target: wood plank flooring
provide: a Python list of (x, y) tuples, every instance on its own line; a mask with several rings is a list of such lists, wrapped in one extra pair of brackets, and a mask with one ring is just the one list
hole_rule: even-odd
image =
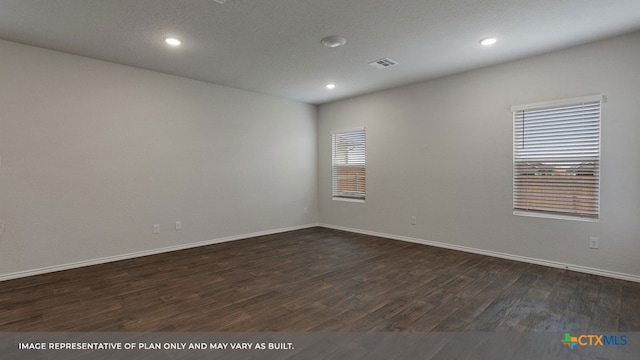
[(514, 331), (627, 332), (640, 331), (640, 284), (427, 246), (321, 228), (312, 228), (59, 272), (8, 281), (0, 283), (0, 331), (289, 331), (293, 332), (322, 331)]

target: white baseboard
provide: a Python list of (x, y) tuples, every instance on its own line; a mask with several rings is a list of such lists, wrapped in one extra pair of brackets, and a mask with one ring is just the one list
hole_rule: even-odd
[(409, 242), (432, 246), (488, 256), (523, 262), (568, 270), (590, 274), (636, 282), (640, 282), (640, 276), (636, 275), (623, 273), (577, 265), (568, 264), (547, 260), (539, 259), (517, 255), (486, 250), (451, 244), (397, 235), (333, 225), (320, 223), (319, 226), (332, 229), (368, 235)]
[(0, 275), (0, 282), (20, 278), (106, 263), (152, 255), (238, 240), (321, 226), (327, 228), (409, 242), (483, 255), (528, 263), (563, 269), (640, 283), (640, 276), (564, 263), (486, 250), (457, 245), (438, 242), (415, 238), (347, 227), (318, 223), (283, 228), (232, 236), (199, 242), (184, 244), (101, 258), (53, 266)]
[(192, 243), (183, 244), (172, 246), (119, 255), (64, 264), (0, 275), (0, 282), (20, 278), (54, 272), (95, 265), (123, 260), (152, 255), (169, 252), (204, 246), (233, 241), (297, 230), (321, 226), (317, 223), (308, 224), (278, 229), (269, 230), (246, 234), (232, 236)]

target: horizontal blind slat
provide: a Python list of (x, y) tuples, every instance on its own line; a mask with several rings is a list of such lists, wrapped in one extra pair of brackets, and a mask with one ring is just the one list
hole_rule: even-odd
[(557, 106), (542, 107), (538, 106), (534, 109), (521, 109), (513, 112), (514, 150), (513, 175), (513, 209), (556, 214), (566, 214), (597, 218), (599, 211), (599, 190), (600, 122), (601, 110), (600, 101), (589, 102)]
[(364, 129), (355, 131), (337, 132), (332, 133), (332, 193), (333, 197), (341, 198), (364, 199), (366, 192), (366, 138)]

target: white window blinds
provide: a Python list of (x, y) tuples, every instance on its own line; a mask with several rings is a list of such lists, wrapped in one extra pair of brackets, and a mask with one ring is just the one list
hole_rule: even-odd
[(588, 219), (599, 219), (600, 150), (601, 96), (592, 96), (542, 104), (527, 105), (512, 108), (514, 125), (513, 194), (513, 207), (515, 215), (521, 212), (541, 215)]
[(336, 132), (332, 132), (332, 196), (336, 199), (353, 199), (364, 200), (366, 192), (366, 167), (365, 169), (366, 138), (364, 128), (359, 130)]

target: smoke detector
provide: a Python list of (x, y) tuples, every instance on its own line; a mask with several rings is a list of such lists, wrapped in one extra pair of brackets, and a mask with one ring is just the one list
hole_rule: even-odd
[(321, 40), (321, 42), (324, 46), (332, 48), (338, 47), (342, 46), (346, 44), (346, 40), (344, 37), (336, 36), (327, 36)]
[(397, 62), (391, 59), (387, 58), (383, 58), (369, 63), (369, 65), (370, 65), (379, 69), (384, 69), (398, 64)]

